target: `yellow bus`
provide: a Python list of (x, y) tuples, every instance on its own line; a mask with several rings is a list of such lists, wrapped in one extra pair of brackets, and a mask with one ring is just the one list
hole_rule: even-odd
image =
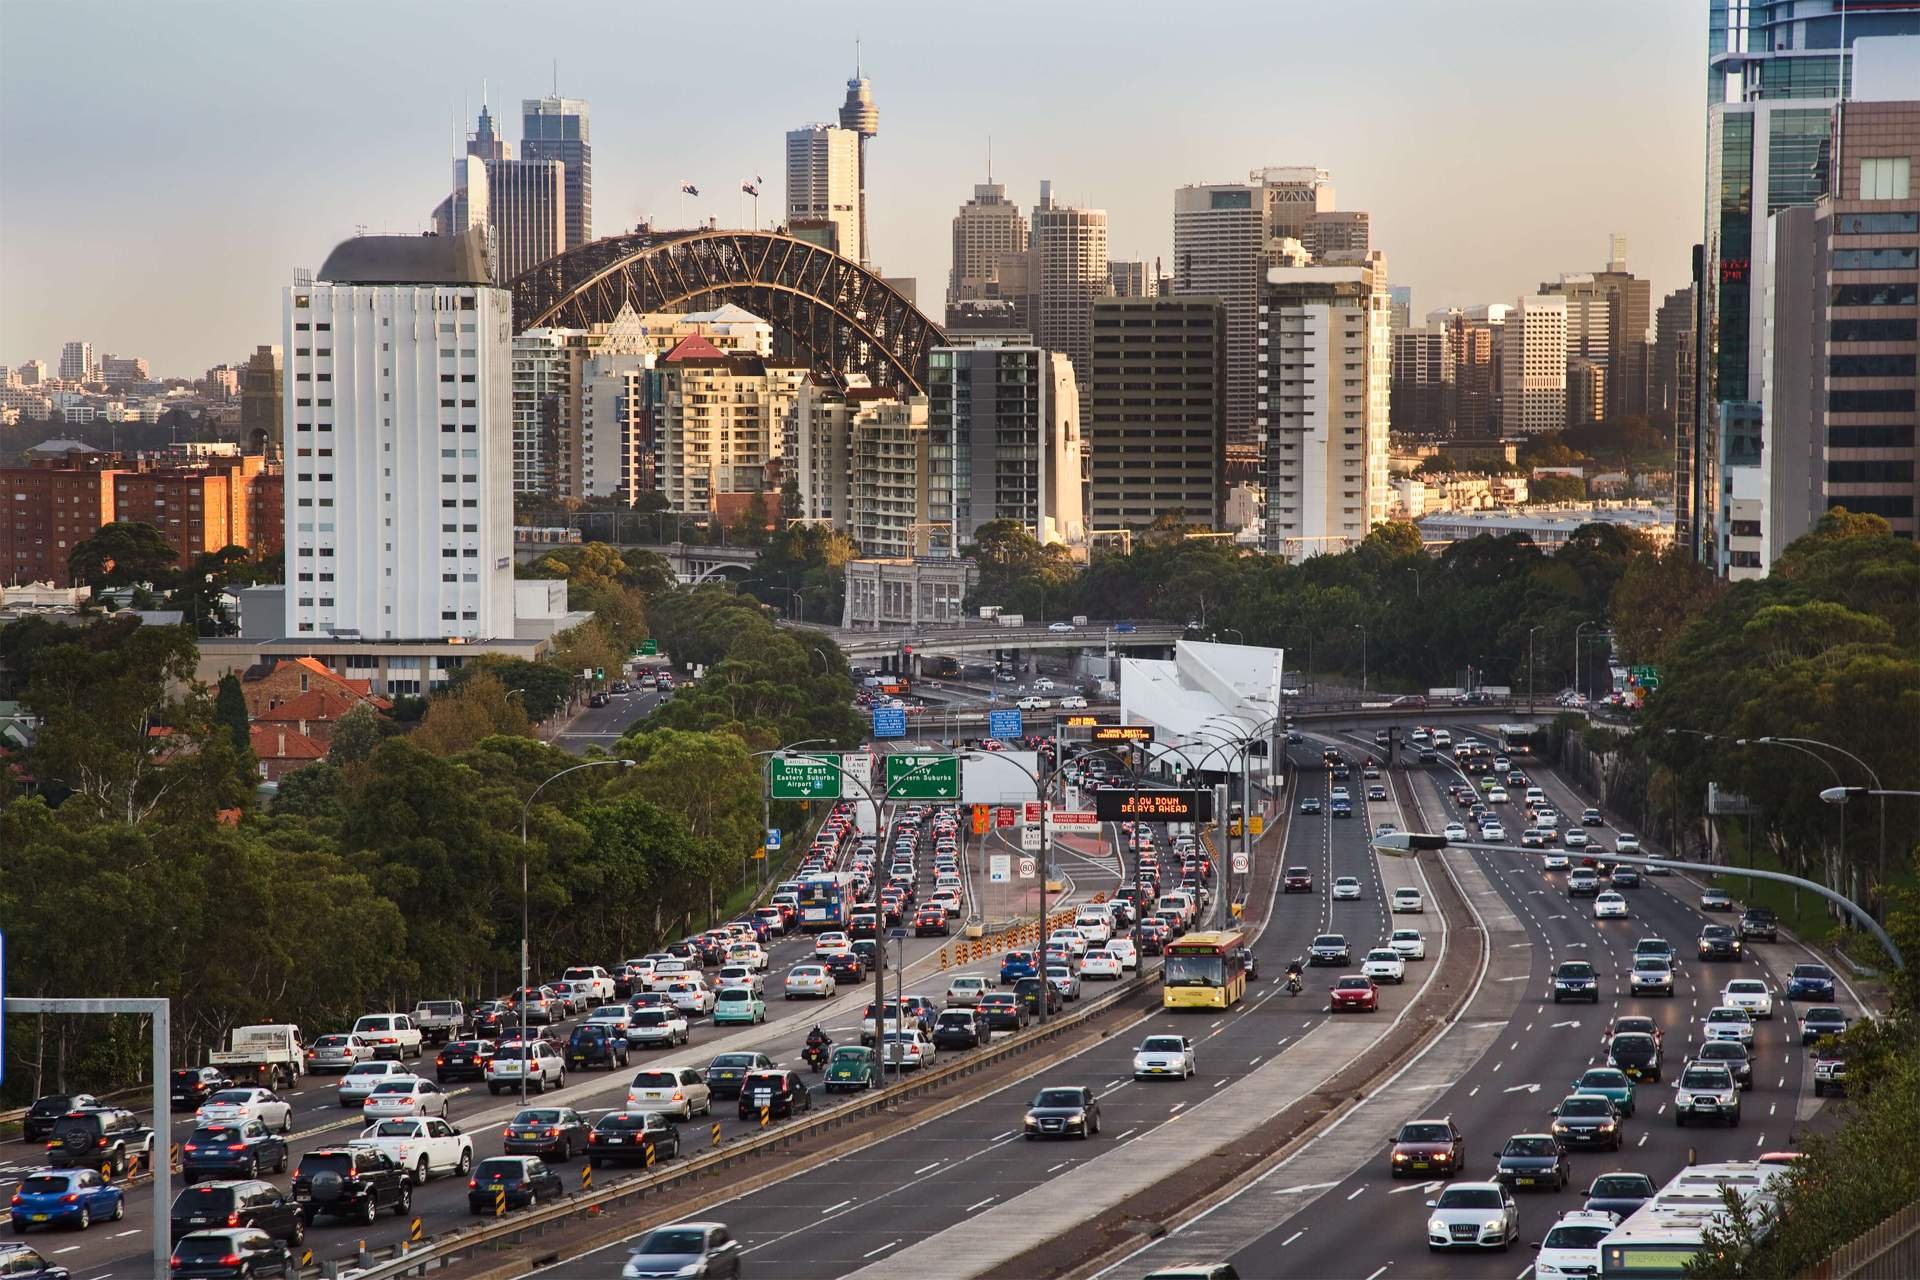
[(1245, 997), (1247, 978), (1242, 952), (1246, 937), (1240, 929), (1190, 933), (1166, 945), (1163, 967), (1163, 1007), (1170, 1009), (1219, 1009), (1232, 1007)]

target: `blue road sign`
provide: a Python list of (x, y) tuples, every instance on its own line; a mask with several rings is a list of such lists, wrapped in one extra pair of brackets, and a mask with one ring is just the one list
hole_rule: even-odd
[(782, 834), (779, 828), (769, 828), (766, 835), (766, 848), (770, 851), (776, 851), (781, 848)]
[(888, 738), (904, 738), (907, 733), (905, 710), (901, 708), (877, 707), (872, 711), (872, 736), (877, 739)]
[(989, 714), (989, 737), (1001, 740), (1015, 740), (1023, 737), (1023, 724), (1021, 712), (1017, 710), (991, 710)]

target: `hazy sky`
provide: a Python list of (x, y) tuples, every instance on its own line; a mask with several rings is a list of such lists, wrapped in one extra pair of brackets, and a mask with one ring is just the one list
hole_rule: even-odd
[(1341, 208), (1367, 209), (1394, 282), (1412, 285), (1415, 309), (1505, 300), (1561, 273), (1601, 267), (1609, 231), (1630, 236), (1630, 264), (1662, 294), (1685, 283), (1689, 248), (1701, 234), (1705, 0), (1373, 0), (1147, 3), (1119, 0), (704, 4), (587, 0), (0, 0), (0, 361), (56, 360), (63, 340), (88, 339), (98, 352), (148, 356), (157, 374), (192, 376), (279, 338), (279, 291), (294, 267), (314, 267), (354, 228), (416, 233), (448, 186), (456, 116), (478, 110), (483, 82), (516, 147), (520, 98), (559, 91), (591, 101), (596, 233), (679, 222), (682, 179), (703, 189), (685, 214), (746, 225), (741, 179), (764, 174), (763, 226), (781, 215), (784, 130), (836, 116), (860, 37), (882, 124), (868, 154), (872, 254), (884, 273), (918, 276), (923, 305), (938, 317), (949, 263), (950, 217), (984, 175), (989, 134), (995, 175), (1028, 208), (1043, 177), (1063, 200), (1108, 210), (1114, 258), (1170, 255), (1173, 187), (1242, 179), (1257, 165), (1319, 165), (1332, 171)]

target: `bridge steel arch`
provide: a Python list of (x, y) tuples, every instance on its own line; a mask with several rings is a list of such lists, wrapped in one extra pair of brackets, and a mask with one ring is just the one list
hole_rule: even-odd
[(643, 227), (633, 233), (601, 239), (549, 259), (511, 280), (516, 332), (544, 326), (580, 328), (613, 320), (625, 304), (639, 312), (701, 310), (733, 303), (770, 322), (778, 338), (820, 371), (866, 373), (875, 386), (888, 386), (915, 393), (924, 392), (929, 350), (947, 340), (939, 328), (895, 289), (856, 263), (818, 245), (773, 231), (712, 230), (657, 232)]

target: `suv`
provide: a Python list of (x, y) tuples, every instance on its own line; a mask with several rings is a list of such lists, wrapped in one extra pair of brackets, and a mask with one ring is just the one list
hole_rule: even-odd
[(1741, 943), (1731, 926), (1715, 924), (1705, 926), (1698, 938), (1698, 955), (1701, 960), (1739, 960), (1741, 953)]
[(1568, 895), (1570, 899), (1584, 896), (1596, 898), (1600, 891), (1599, 877), (1597, 871), (1591, 868), (1574, 868), (1568, 875)]
[(787, 1118), (801, 1111), (811, 1111), (813, 1103), (808, 1087), (795, 1070), (776, 1068), (751, 1072), (742, 1083), (738, 1105), (741, 1120), (756, 1119), (764, 1109), (770, 1119)]
[(409, 1015), (397, 1013), (366, 1014), (357, 1020), (351, 1032), (373, 1046), (374, 1059), (391, 1058), (397, 1061), (410, 1057), (419, 1057), (423, 1050), (423, 1035)]
[(1563, 961), (1556, 967), (1553, 980), (1553, 1003), (1557, 1004), (1566, 999), (1585, 999), (1597, 1005), (1599, 999), (1598, 978), (1591, 963), (1584, 961)]
[(570, 1035), (567, 1050), (567, 1064), (574, 1069), (584, 1070), (591, 1066), (603, 1066), (609, 1071), (627, 1066), (629, 1058), (628, 1039), (614, 1028), (589, 1023), (575, 1027)]
[(195, 1128), (180, 1148), (181, 1170), (186, 1183), (191, 1186), (199, 1177), (234, 1176), (253, 1178), (265, 1167), (283, 1173), (288, 1166), (289, 1147), (285, 1137), (270, 1132), (258, 1117), (240, 1121), (207, 1123)]
[(1329, 965), (1346, 966), (1351, 964), (1351, 950), (1344, 935), (1334, 934), (1317, 935), (1310, 945), (1308, 960), (1309, 965)]
[(1741, 1106), (1738, 1084), (1725, 1066), (1694, 1063), (1684, 1068), (1676, 1086), (1675, 1109), (1676, 1125), (1684, 1126), (1694, 1119), (1723, 1120), (1734, 1127), (1739, 1124)]
[(257, 1229), (292, 1246), (299, 1246), (305, 1239), (305, 1220), (299, 1207), (281, 1189), (261, 1179), (204, 1182), (181, 1190), (170, 1208), (171, 1230), (176, 1240), (190, 1232), (222, 1227), (244, 1227)]
[(1312, 893), (1313, 883), (1311, 871), (1306, 867), (1294, 866), (1286, 868), (1284, 881), (1283, 893), (1301, 892)]
[(988, 1043), (992, 1033), (985, 1014), (970, 1006), (945, 1009), (936, 1017), (932, 1037), (935, 1047), (939, 1049), (968, 1049)]
[(116, 1178), (126, 1177), (133, 1162), (145, 1163), (153, 1153), (155, 1130), (142, 1124), (133, 1112), (118, 1108), (98, 1107), (73, 1111), (55, 1121), (48, 1145), (48, 1162), (54, 1168), (109, 1166), (109, 1177)]
[(371, 1225), (381, 1210), (391, 1208), (397, 1216), (405, 1217), (412, 1208), (412, 1182), (395, 1161), (380, 1152), (349, 1147), (323, 1147), (303, 1155), (291, 1183), (291, 1195), (311, 1223), (324, 1215)]
[(1740, 938), (1776, 942), (1778, 937), (1778, 924), (1776, 912), (1766, 908), (1749, 908), (1742, 917), (1738, 926)]

